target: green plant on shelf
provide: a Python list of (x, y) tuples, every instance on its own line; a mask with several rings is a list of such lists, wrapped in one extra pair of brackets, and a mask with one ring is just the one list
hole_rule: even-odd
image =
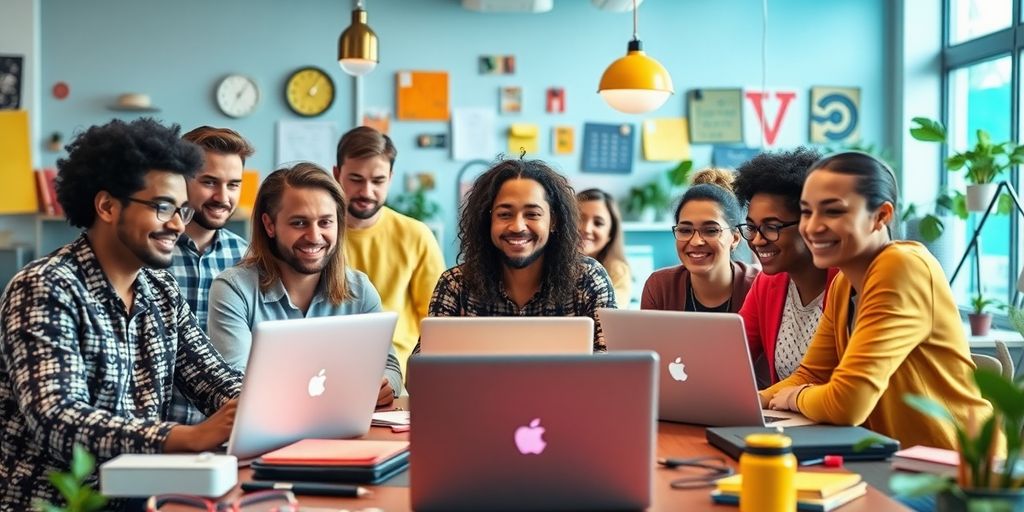
[(636, 217), (643, 215), (645, 211), (665, 214), (672, 199), (679, 189), (686, 185), (693, 164), (691, 160), (683, 160), (674, 167), (657, 176), (649, 182), (642, 185), (631, 188), (623, 206), (626, 213)]
[(421, 185), (411, 192), (406, 192), (399, 195), (388, 205), (393, 209), (405, 215), (424, 222), (432, 219), (437, 216), (441, 209), (439, 204), (428, 196), (426, 187)]

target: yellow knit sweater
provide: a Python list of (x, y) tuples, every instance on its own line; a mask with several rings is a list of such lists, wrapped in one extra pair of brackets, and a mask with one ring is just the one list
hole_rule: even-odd
[(771, 396), (781, 388), (803, 384), (812, 384), (800, 393), (797, 403), (800, 412), (818, 422), (842, 425), (860, 425), (899, 440), (905, 448), (918, 444), (955, 449), (957, 442), (951, 426), (916, 411), (903, 401), (906, 394), (923, 395), (945, 405), (960, 424), (965, 424), (972, 410), (978, 425), (992, 413), (991, 405), (981, 397), (974, 384), (972, 374), (974, 369), (956, 304), (939, 263), (924, 247), (915, 242), (893, 242), (870, 263), (858, 300), (853, 332), (847, 331), (852, 285), (841, 272), (832, 283), (829, 302), (822, 315), (818, 329), (799, 368), (793, 375), (763, 391), (762, 395)]

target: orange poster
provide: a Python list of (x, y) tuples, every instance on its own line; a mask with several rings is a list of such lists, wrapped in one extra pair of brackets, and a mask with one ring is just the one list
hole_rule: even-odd
[(445, 121), (449, 120), (449, 104), (448, 73), (441, 71), (436, 72), (426, 71), (399, 71), (396, 75), (397, 82), (396, 89), (396, 119), (403, 120), (430, 120)]

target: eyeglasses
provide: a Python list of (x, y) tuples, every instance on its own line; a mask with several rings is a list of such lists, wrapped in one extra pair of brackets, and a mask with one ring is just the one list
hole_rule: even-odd
[(298, 512), (298, 502), (292, 492), (281, 490), (273, 490), (271, 491), (262, 491), (244, 495), (234, 501), (220, 502), (197, 496), (173, 494), (151, 496), (146, 503), (146, 512), (158, 512), (166, 510), (185, 508), (189, 510), (201, 510), (209, 512)]
[(677, 226), (671, 228), (674, 235), (675, 239), (681, 242), (689, 242), (693, 237), (695, 233), (699, 234), (700, 238), (705, 241), (710, 241), (717, 240), (721, 235), (725, 229), (717, 225), (711, 225), (703, 226), (699, 228), (695, 228), (691, 226)]
[(133, 202), (146, 205), (154, 209), (158, 220), (162, 222), (170, 222), (176, 212), (181, 217), (183, 224), (188, 224), (192, 219), (196, 211), (189, 206), (176, 207), (173, 203), (166, 201), (158, 201), (146, 200), (128, 197), (127, 200)]
[(753, 241), (759, 232), (764, 240), (773, 242), (778, 240), (780, 236), (780, 231), (785, 228), (798, 225), (800, 221), (791, 221), (793, 222), (775, 223), (771, 223), (763, 224), (759, 226), (751, 223), (744, 223), (736, 226), (739, 230), (742, 237), (749, 241)]
[(674, 489), (694, 489), (714, 486), (717, 480), (734, 474), (734, 469), (728, 465), (724, 459), (713, 456), (684, 459), (660, 459), (656, 462), (668, 468), (686, 468), (683, 473), (691, 473), (671, 481), (670, 486)]

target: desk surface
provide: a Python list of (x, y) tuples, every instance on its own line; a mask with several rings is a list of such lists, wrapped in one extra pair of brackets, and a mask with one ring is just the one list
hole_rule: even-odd
[[(704, 428), (696, 426), (659, 422), (658, 428), (657, 453), (658, 457), (691, 457), (705, 455), (720, 455), (735, 467), (736, 463), (707, 443), (704, 436)], [(654, 470), (654, 500), (650, 511), (671, 510), (739, 510), (735, 507), (712, 504), (709, 495), (710, 489), (684, 490), (672, 490), (669, 483), (680, 475), (673, 470), (658, 468)], [(368, 487), (374, 492), (372, 496), (361, 498), (335, 498), (298, 496), (301, 506), (358, 509), (370, 507), (377, 507), (387, 512), (411, 510), (409, 488), (384, 485)], [(875, 488), (869, 487), (867, 495), (842, 507), (842, 512), (870, 512), (901, 511), (906, 509)], [(859, 471), (873, 467), (874, 479), (865, 473), (866, 481), (874, 483), (881, 477), (887, 477), (887, 471), (876, 471), (883, 467), (887, 470), (888, 463), (859, 463), (855, 469)], [(373, 428), (366, 437), (372, 439), (407, 439), (409, 434), (394, 434), (384, 428)], [(239, 482), (251, 480), (251, 469), (241, 469), (239, 475)], [(237, 496), (240, 491), (236, 488), (229, 496)]]

